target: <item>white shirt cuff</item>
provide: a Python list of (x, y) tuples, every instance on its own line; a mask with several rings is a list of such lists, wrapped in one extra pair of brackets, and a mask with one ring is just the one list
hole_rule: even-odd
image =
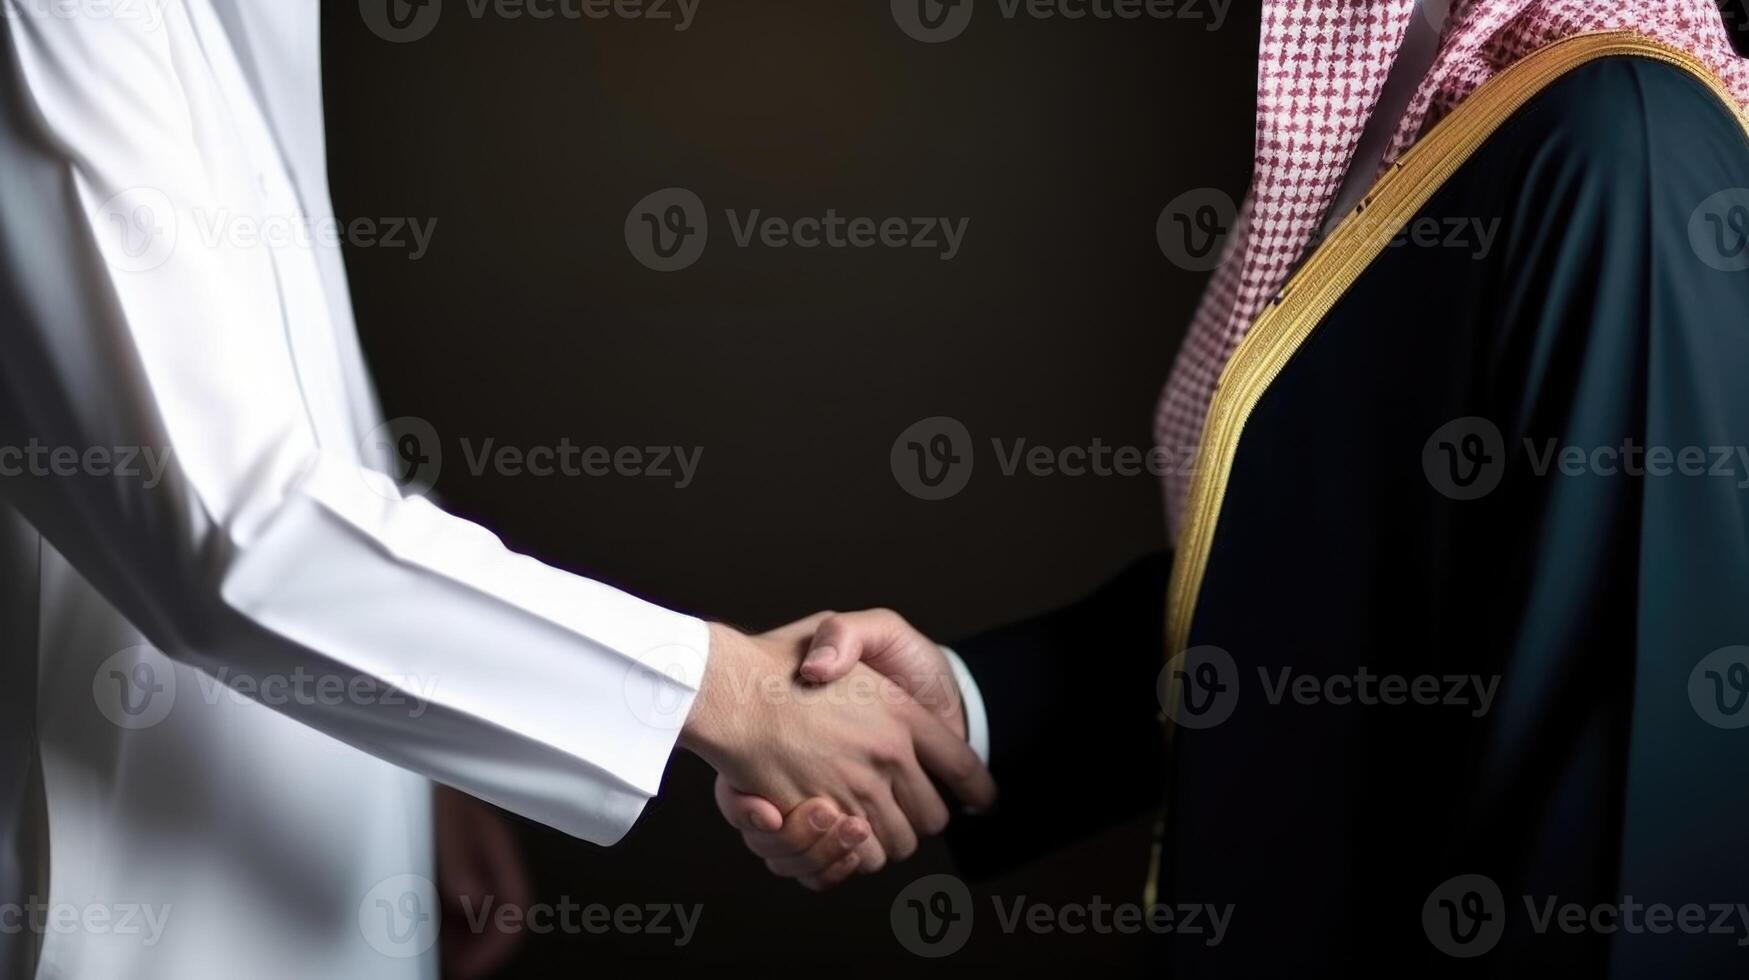
[(987, 712), (979, 688), (968, 667), (955, 651), (945, 646), (939, 647), (946, 656), (961, 696), (966, 720), (968, 743), (980, 760), (987, 766), (990, 760), (990, 736)]

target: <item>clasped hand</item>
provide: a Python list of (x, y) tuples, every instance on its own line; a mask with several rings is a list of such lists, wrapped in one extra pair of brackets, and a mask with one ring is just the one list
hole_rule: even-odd
[(850, 614), (822, 613), (763, 635), (751, 636), (713, 625), (711, 655), (697, 701), (683, 731), (682, 742), (718, 770), (717, 799), (724, 814), (772, 871), (818, 890), (837, 884), (857, 871), (872, 872), (916, 852), (920, 835), (937, 835), (948, 825), (949, 811), (936, 782), (973, 811), (991, 807), (997, 792), (990, 774), (967, 743), (961, 698), (941, 650), (891, 612), (877, 610)]

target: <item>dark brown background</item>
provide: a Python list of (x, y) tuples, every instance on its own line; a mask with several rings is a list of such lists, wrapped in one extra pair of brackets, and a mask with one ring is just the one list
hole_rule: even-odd
[[(348, 256), (361, 330), (389, 415), (428, 419), (448, 456), (436, 490), (449, 506), (496, 529), (516, 547), (671, 605), (762, 629), (821, 608), (897, 607), (930, 634), (947, 639), (1067, 602), (1164, 540), (1159, 490), (1152, 478), (1003, 478), (989, 449), (992, 436), (1051, 445), (1149, 445), (1151, 410), (1204, 279), (1169, 263), (1155, 241), (1155, 220), (1171, 198), (1203, 186), (1238, 196), (1249, 174), (1257, 26), (1254, 5), (1235, 0), (1226, 23), (1003, 20), (986, 1), (962, 38), (928, 46), (904, 36), (881, 0), (706, 0), (686, 34), (652, 22), (476, 19), (454, 0), (431, 36), (405, 45), (379, 39), (348, 0), (326, 5), (325, 48), (333, 192), (340, 217), (438, 219), (429, 255), (356, 247)], [(543, 976), (556, 967), (601, 972), (657, 959), (683, 969), (741, 962), (863, 976), (941, 967), (905, 953), (887, 923), (894, 894), (919, 875), (951, 868), (940, 848), (824, 898), (770, 878), (714, 813), (707, 767), (682, 753), (669, 770), (664, 792), (621, 846), (602, 850), (529, 825), (523, 834), (546, 900), (704, 904), (699, 935), (686, 949), (646, 935), (534, 937), (509, 975)], [(1007, 938), (992, 927), (989, 894), (1069, 901), (1136, 901), (1146, 858), (1146, 827), (1132, 825), (978, 891), (980, 929), (948, 966), (1137, 968), (1142, 941), (1085, 936)], [(833, 207), (842, 215), (969, 217), (963, 252), (949, 263), (926, 251), (735, 248), (724, 208), (801, 218)], [(658, 479), (472, 476), (460, 460), (463, 437), (525, 447), (557, 444), (703, 446), (700, 477), (684, 491)], [(712, 242), (697, 266), (667, 276), (644, 269), (627, 251), (621, 227), (635, 201), (669, 185), (693, 189), (711, 210)], [(963, 420), (980, 453), (969, 487), (949, 501), (926, 503), (904, 493), (889, 470), (889, 448), (907, 425), (934, 414)], [(1065, 793), (1098, 793), (1065, 772)]]

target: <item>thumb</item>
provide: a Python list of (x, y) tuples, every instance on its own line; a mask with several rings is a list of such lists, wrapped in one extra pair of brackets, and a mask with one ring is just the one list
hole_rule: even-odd
[(731, 786), (725, 778), (719, 775), (715, 784), (715, 798), (720, 811), (728, 823), (740, 830), (771, 833), (781, 829), (784, 823), (783, 814), (774, 804), (760, 796), (742, 793)]
[(921, 665), (908, 663), (905, 653), (913, 644), (907, 643), (915, 634), (903, 618), (887, 609), (831, 615), (820, 623), (800, 668), (801, 676), (810, 682), (823, 684), (835, 681), (847, 675), (859, 661), (901, 683)]

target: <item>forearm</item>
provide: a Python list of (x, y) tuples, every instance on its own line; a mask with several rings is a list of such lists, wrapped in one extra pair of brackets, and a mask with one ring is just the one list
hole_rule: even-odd
[[(312, 271), (298, 255), (215, 244), (186, 233), (143, 264), (131, 261), (103, 201), (128, 200), (128, 188), (148, 189), (159, 226), (189, 229), (236, 206), (237, 189), (276, 175), (221, 173), (201, 151), (229, 122), (183, 95), (174, 35), (125, 20), (37, 18), (0, 18), (0, 214), (0, 345), (0, 445), (10, 448), (3, 494), (60, 553), (163, 653), (269, 700), (278, 711), (360, 749), (599, 844), (618, 839), (656, 789), (706, 656), (703, 623), (509, 551), (488, 531), (401, 492), (365, 459), (338, 395), (310, 396), (286, 337), (318, 335), (332, 327), (310, 306), (282, 307), (278, 270)], [(15, 456), (25, 447), (54, 453), (45, 464)]]

